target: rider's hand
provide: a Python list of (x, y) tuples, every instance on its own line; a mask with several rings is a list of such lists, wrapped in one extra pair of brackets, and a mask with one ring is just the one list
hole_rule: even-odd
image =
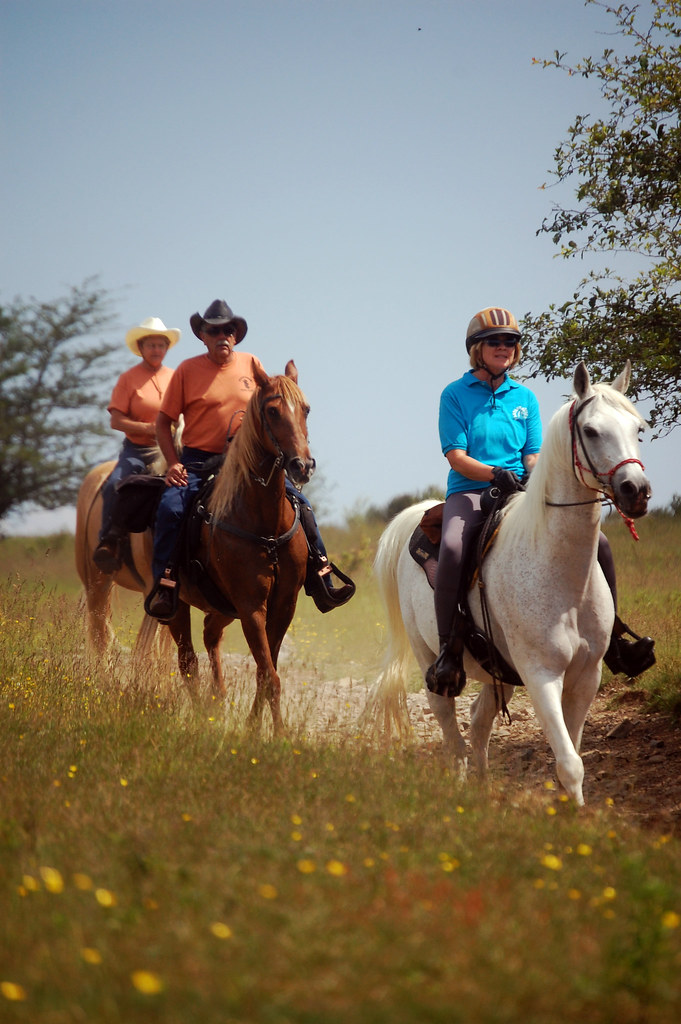
[(166, 485), (179, 486), (187, 486), (188, 479), (186, 469), (181, 462), (176, 462), (168, 468), (165, 478)]
[(493, 477), (493, 485), (499, 488), (502, 493), (510, 493), (524, 489), (518, 477), (513, 471), (500, 467), (494, 467), (492, 471)]

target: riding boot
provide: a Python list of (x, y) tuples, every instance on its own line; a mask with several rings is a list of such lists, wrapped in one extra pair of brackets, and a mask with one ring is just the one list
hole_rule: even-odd
[[(339, 570), (337, 566), (328, 560), (312, 508), (297, 495), (289, 496), (289, 500), (294, 499), (300, 516), (300, 521), (308, 543), (308, 556), (306, 577), (304, 585), (305, 593), (313, 599), (318, 610), (324, 613), (347, 603), (355, 593), (356, 587), (352, 579)], [(336, 576), (342, 581), (342, 586), (333, 586), (332, 576)]]
[(111, 526), (104, 536), (102, 536), (92, 556), (95, 564), (100, 571), (106, 574), (112, 574), (121, 568), (122, 560), (121, 548), (126, 532), (115, 526)]
[[(304, 588), (307, 595), (312, 597), (319, 611), (325, 613), (346, 603), (354, 595), (356, 587), (353, 581), (343, 573), (325, 556), (311, 549), (308, 559), (307, 570)], [(333, 574), (343, 581), (343, 585), (337, 587), (333, 585), (332, 579)]]
[[(650, 637), (640, 637), (629, 628), (620, 618), (616, 616), (609, 646), (603, 660), (613, 674), (623, 674), (633, 679), (655, 664), (656, 660), (654, 652), (655, 641)], [(632, 641), (626, 640), (623, 635), (626, 632), (635, 639)]]
[(429, 668), (426, 674), (426, 682), (428, 690), (440, 696), (455, 697), (460, 695), (466, 684), (466, 677), (463, 665), (465, 630), (465, 620), (458, 610), (455, 614), (451, 632), (447, 637), (440, 636), (440, 651), (437, 659)]

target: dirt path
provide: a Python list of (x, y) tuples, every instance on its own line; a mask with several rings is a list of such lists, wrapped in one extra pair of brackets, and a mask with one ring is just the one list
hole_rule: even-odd
[[(586, 773), (585, 797), (589, 805), (596, 806), (611, 798), (619, 812), (629, 820), (663, 834), (681, 835), (681, 729), (662, 716), (647, 710), (644, 695), (616, 682), (606, 694), (599, 694), (593, 704), (585, 727), (582, 750)], [(555, 778), (555, 761), (537, 722), (527, 694), (517, 689), (511, 704), (512, 723), (508, 725), (497, 719), (490, 744), (490, 771), (517, 782), (525, 788), (543, 789), (545, 781)], [(314, 685), (305, 693), (291, 677), (283, 674), (289, 714), (300, 711), (302, 699), (307, 731), (338, 739), (356, 733), (367, 692), (365, 684), (347, 679)], [(408, 694), (408, 708), (414, 740), (438, 756), (442, 749), (442, 733), (428, 705), (425, 692)], [(459, 718), (464, 735), (470, 722), (470, 706), (476, 694), (467, 691), (457, 700)]]
[[(596, 807), (611, 799), (617, 812), (625, 819), (662, 835), (681, 835), (681, 726), (648, 709), (644, 694), (615, 679), (593, 702), (585, 727), (582, 748), (585, 771), (584, 793), (587, 805)], [(361, 732), (360, 719), (366, 705), (367, 687), (364, 680), (343, 679), (325, 682), (306, 682), (293, 668), (293, 661), (284, 655), (280, 669), (282, 681), (282, 708), (286, 722), (311, 738), (320, 737), (333, 742), (344, 742)], [(543, 792), (546, 781), (555, 780), (555, 760), (541, 730), (525, 690), (517, 688), (510, 706), (512, 721), (510, 725), (497, 718), (490, 743), (490, 776), (499, 776), (527, 791)], [(443, 754), (442, 732), (429, 707), (425, 691), (406, 695), (413, 742), (423, 747), (424, 753), (438, 758)], [(232, 711), (239, 721), (245, 719), (254, 696), (253, 664), (250, 658), (226, 655), (224, 661)], [(464, 736), (470, 724), (470, 707), (477, 693), (470, 685), (457, 700), (457, 713)]]

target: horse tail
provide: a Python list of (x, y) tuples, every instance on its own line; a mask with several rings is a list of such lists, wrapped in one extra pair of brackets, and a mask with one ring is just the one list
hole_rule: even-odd
[(439, 502), (435, 500), (426, 500), (403, 510), (390, 523), (380, 538), (374, 563), (374, 573), (387, 616), (387, 646), (379, 676), (369, 691), (363, 717), (367, 722), (372, 721), (388, 736), (394, 728), (399, 736), (404, 736), (409, 730), (406, 683), (411, 655), (411, 648), (401, 611), (397, 572), (400, 557), (425, 511)]

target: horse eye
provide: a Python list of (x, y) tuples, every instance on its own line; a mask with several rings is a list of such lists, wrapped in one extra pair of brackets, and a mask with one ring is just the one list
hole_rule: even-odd
[(598, 431), (593, 427), (587, 424), (584, 428), (584, 434), (588, 437), (592, 439), (598, 437)]

